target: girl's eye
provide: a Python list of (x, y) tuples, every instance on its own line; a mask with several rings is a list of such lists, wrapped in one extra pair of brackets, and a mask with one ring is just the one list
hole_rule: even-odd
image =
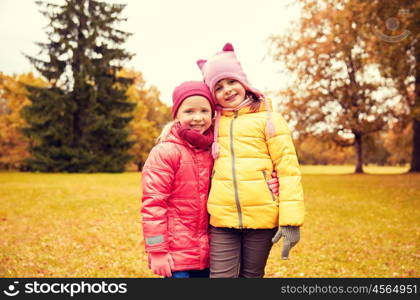
[(203, 109), (202, 112), (204, 113), (208, 113), (210, 111), (207, 109)]
[(229, 84), (232, 84), (236, 82), (235, 80), (231, 79), (230, 81), (229, 79)]

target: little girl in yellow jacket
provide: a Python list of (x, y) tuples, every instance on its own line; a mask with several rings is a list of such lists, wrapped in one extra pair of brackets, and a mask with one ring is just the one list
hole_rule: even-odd
[[(280, 114), (272, 112), (268, 101), (262, 93), (250, 85), (235, 55), (233, 46), (229, 43), (209, 60), (196, 61), (203, 74), (204, 81), (210, 89), (218, 105), (216, 110), (214, 142), (212, 151), (215, 159), (210, 193), (207, 206), (210, 217), (211, 232), (210, 255), (210, 277), (263, 277), (265, 265), (272, 245), (284, 236), (283, 258), (287, 260), (289, 251), (300, 239), (300, 228), (304, 220), (304, 204), (300, 168), (289, 129), (286, 122)], [(277, 172), (280, 185), (279, 198), (272, 194), (267, 184), (273, 170)]]

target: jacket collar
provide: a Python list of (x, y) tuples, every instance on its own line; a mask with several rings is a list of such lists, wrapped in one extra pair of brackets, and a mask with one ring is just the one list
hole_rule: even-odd
[[(250, 110), (250, 106), (246, 106), (237, 111), (238, 116), (239, 115), (243, 115), (245, 114), (252, 113)], [(221, 110), (221, 114), (224, 116), (228, 116), (229, 117), (234, 115), (236, 113), (233, 111)], [(263, 99), (260, 104), (259, 109), (255, 112), (260, 112), (267, 111), (265, 104)], [(272, 111), (272, 102), (270, 98), (265, 98), (265, 101), (267, 101), (268, 105)]]

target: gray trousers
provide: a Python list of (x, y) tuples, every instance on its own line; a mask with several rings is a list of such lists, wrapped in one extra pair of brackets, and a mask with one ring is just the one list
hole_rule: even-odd
[(277, 228), (269, 229), (239, 229), (215, 227), (210, 226), (210, 278), (236, 278), (240, 277), (247, 278), (262, 278), (264, 275), (264, 270), (272, 245), (271, 239), (276, 232)]

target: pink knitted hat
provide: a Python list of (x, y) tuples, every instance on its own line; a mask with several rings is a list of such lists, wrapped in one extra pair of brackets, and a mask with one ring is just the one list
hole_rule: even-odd
[(213, 114), (215, 109), (215, 103), (209, 89), (205, 83), (201, 81), (186, 81), (177, 86), (174, 90), (172, 96), (173, 101), (172, 114), (173, 119), (175, 119), (178, 110), (183, 101), (187, 98), (194, 95), (201, 96), (207, 98), (210, 104)]
[(197, 64), (202, 72), (205, 82), (210, 89), (213, 96), (214, 96), (214, 89), (217, 82), (223, 79), (227, 78), (231, 78), (239, 81), (244, 87), (248, 91), (252, 92), (258, 97), (264, 97), (262, 93), (250, 85), (246, 76), (242, 68), (240, 63), (235, 54), (232, 44), (226, 43), (222, 51), (216, 53), (211, 59), (207, 60), (198, 60)]

